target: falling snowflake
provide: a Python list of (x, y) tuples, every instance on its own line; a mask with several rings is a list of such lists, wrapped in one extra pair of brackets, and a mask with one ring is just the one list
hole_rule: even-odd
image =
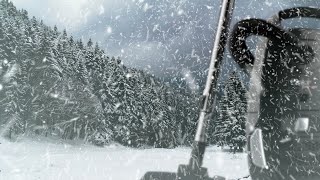
[(99, 15), (100, 15), (104, 14), (105, 10), (103, 6), (101, 4), (100, 9)]
[(183, 15), (184, 14), (184, 10), (180, 9), (179, 9), (177, 13), (179, 15)]
[(109, 25), (106, 30), (107, 33), (110, 34), (112, 33), (112, 29)]
[(126, 76), (126, 78), (128, 78), (132, 77), (132, 74), (131, 73), (127, 73)]
[(205, 5), (207, 9), (211, 10), (211, 9), (215, 8), (213, 6)]
[(55, 93), (51, 93), (50, 96), (54, 98), (58, 98), (59, 96), (59, 95)]
[(272, 2), (266, 1), (265, 4), (270, 7), (273, 5)]
[(143, 8), (144, 13), (145, 12), (152, 8), (152, 6), (151, 6), (147, 3), (146, 3)]
[(14, 65), (10, 67), (10, 68), (5, 74), (3, 77), (4, 82), (9, 82), (11, 78), (12, 77), (16, 74), (19, 68), (17, 64), (14, 64)]

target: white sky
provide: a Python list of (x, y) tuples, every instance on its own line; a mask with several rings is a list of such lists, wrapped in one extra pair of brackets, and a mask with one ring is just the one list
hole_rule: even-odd
[(114, 0), (11, 0), (18, 9), (22, 8), (27, 10), (31, 16), (35, 16), (44, 20), (47, 24), (52, 25), (57, 24), (61, 28), (67, 28), (69, 31), (80, 26), (85, 24), (89, 19), (89, 18), (94, 16), (101, 15), (105, 12), (105, 6), (114, 7), (114, 3), (119, 4)]

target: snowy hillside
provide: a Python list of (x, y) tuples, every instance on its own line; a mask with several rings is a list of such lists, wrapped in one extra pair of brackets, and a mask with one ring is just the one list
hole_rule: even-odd
[[(82, 180), (90, 179), (95, 180), (137, 180), (147, 171), (176, 171), (178, 164), (187, 164), (189, 157), (190, 149), (181, 147), (174, 149), (151, 149), (137, 150), (115, 145), (103, 148), (96, 147), (88, 145), (72, 145), (52, 140), (46, 143), (40, 142), (44, 139), (38, 140), (32, 139), (26, 139), (14, 143), (0, 140), (0, 179), (11, 180)], [(205, 155), (204, 166), (208, 167), (210, 176), (217, 174), (226, 176), (230, 178), (236, 178), (248, 175), (247, 163), (245, 154), (231, 154), (227, 152), (222, 152), (218, 147), (210, 147)]]

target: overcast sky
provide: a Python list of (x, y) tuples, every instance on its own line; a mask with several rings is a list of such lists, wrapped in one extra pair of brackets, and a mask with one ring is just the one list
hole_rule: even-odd
[[(220, 0), (107, 0), (12, 0), (17, 7), (27, 9), (29, 14), (43, 20), (48, 25), (57, 25), (61, 31), (65, 27), (68, 33), (87, 42), (89, 37), (96, 41), (105, 49), (108, 55), (121, 57), (125, 65), (147, 70), (160, 76), (175, 77), (179, 75), (184, 76), (188, 76), (187, 79), (195, 79), (192, 85), (197, 86), (206, 77), (207, 69), (209, 63), (213, 41), (214, 34), (216, 29), (217, 17), (219, 12)], [(281, 9), (294, 6), (309, 5), (319, 5), (318, 1), (308, 0), (304, 1), (300, 0), (236, 0), (236, 5), (233, 23), (242, 19), (250, 17), (266, 18), (271, 16)], [(231, 60), (229, 64), (233, 67)]]

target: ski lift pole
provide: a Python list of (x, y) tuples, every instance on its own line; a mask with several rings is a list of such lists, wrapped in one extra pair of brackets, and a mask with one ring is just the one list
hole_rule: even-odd
[(196, 171), (200, 169), (202, 165), (206, 143), (206, 127), (210, 117), (210, 114), (215, 105), (216, 93), (216, 87), (220, 69), (228, 36), (229, 31), (229, 27), (232, 16), (235, 0), (223, 0), (221, 7), (219, 20), (215, 38), (209, 70), (205, 88), (203, 94), (201, 98), (201, 102), (200, 111), (198, 122), (197, 129), (194, 142), (192, 146), (192, 150), (191, 157), (189, 163), (189, 168)]

